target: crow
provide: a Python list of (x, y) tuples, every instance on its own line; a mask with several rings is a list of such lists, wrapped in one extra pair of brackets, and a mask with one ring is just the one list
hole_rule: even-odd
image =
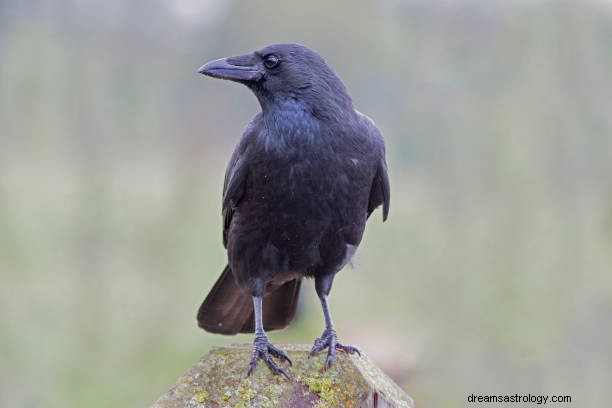
[(361, 241), (367, 219), (376, 207), (383, 206), (382, 219), (386, 220), (389, 210), (390, 190), (383, 137), (371, 119), (356, 110), (343, 83), (322, 57), (311, 49), (297, 44), (274, 44), (248, 54), (214, 60), (202, 66), (198, 72), (211, 77), (233, 81), (246, 85), (257, 97), (261, 110), (247, 126), (227, 166), (222, 196), (223, 242), (229, 262), (199, 309), (197, 316), (198, 326), (209, 332), (223, 334), (254, 333), (253, 352), (247, 374), (252, 372), (262, 358), (273, 373), (289, 375), (275, 360), (291, 362), (285, 352), (271, 344), (265, 332), (285, 328), (294, 319), (302, 277), (313, 277), (325, 320), (325, 330), (312, 346), (311, 356), (328, 348), (324, 370), (332, 364), (337, 350), (349, 353), (359, 353), (357, 348), (339, 343), (327, 301), (334, 277), (350, 260)]

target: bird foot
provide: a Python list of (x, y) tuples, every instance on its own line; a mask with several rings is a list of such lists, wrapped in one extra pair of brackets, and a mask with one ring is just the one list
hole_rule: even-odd
[(285, 369), (278, 364), (272, 357), (276, 357), (282, 361), (286, 361), (292, 366), (292, 362), (286, 353), (272, 345), (266, 335), (255, 335), (253, 353), (247, 374), (250, 375), (255, 369), (260, 359), (264, 360), (271, 371), (275, 374), (282, 374), (288, 379), (290, 379)]
[(337, 335), (334, 329), (326, 329), (323, 333), (321, 337), (316, 339), (310, 353), (310, 357), (320, 352), (326, 348), (328, 348), (328, 354), (323, 369), (326, 370), (330, 367), (334, 360), (337, 350), (350, 354), (356, 354), (361, 355), (357, 347), (341, 345), (337, 340)]

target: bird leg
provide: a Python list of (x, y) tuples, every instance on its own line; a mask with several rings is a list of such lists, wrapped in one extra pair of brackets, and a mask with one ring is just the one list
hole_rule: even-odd
[(264, 331), (262, 320), (262, 296), (253, 296), (255, 323), (255, 332), (253, 353), (247, 374), (250, 375), (255, 369), (260, 358), (263, 359), (271, 371), (275, 374), (283, 374), (288, 380), (289, 377), (286, 371), (281, 366), (276, 363), (272, 357), (276, 357), (282, 361), (285, 360), (291, 365), (292, 363), (287, 354), (283, 351), (272, 345)]
[(334, 360), (335, 356), (337, 350), (351, 354), (356, 353), (360, 355), (359, 351), (356, 347), (343, 345), (338, 342), (336, 333), (333, 324), (327, 301), (327, 296), (324, 294), (320, 294), (319, 296), (323, 310), (326, 327), (321, 336), (316, 339), (310, 353), (310, 357), (320, 352), (326, 348), (328, 348), (328, 354), (324, 366), (324, 370), (326, 370), (330, 367)]

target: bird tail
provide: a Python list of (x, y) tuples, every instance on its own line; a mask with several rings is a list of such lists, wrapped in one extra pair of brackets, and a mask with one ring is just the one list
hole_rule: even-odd
[[(209, 332), (228, 335), (240, 333), (254, 333), (254, 322), (253, 303), (251, 295), (238, 286), (228, 264), (200, 307), (197, 316), (198, 326)], [(299, 292), (301, 284), (301, 279), (295, 279), (279, 285), (268, 284), (263, 299), (263, 323), (265, 331), (278, 330), (287, 327), (295, 317)]]

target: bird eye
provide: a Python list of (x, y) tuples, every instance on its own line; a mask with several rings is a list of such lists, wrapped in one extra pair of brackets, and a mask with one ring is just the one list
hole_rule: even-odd
[(280, 64), (280, 60), (277, 56), (273, 54), (268, 54), (270, 55), (266, 55), (263, 59), (263, 62), (266, 68), (271, 69), (275, 68)]

